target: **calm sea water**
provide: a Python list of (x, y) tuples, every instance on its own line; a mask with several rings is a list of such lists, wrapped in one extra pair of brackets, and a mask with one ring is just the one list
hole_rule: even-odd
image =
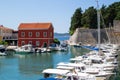
[[(44, 69), (49, 68), (55, 68), (58, 63), (61, 62), (69, 62), (69, 59), (78, 55), (84, 54), (84, 49), (75, 49), (74, 47), (70, 47), (68, 51), (66, 52), (58, 52), (60, 51), (50, 53), (36, 54), (15, 54), (15, 52), (10, 52), (14, 54), (13, 55), (5, 56), (0, 56), (0, 80), (38, 80), (43, 77), (43, 74), (41, 73)], [(58, 38), (60, 41), (67, 40), (69, 39), (69, 36), (57, 36), (59, 37), (55, 37)]]
[(64, 35), (66, 36), (53, 36), (56, 38), (60, 40), (60, 41), (69, 40), (70, 35), (69, 37), (69, 35)]
[[(15, 54), (15, 52), (10, 52), (14, 54), (13, 55), (5, 56), (0, 56), (0, 80), (38, 80), (43, 77), (43, 74), (41, 73), (44, 69), (49, 68), (55, 68), (58, 63), (61, 62), (69, 62), (69, 59), (73, 57), (85, 54), (85, 53), (89, 51), (88, 50), (79, 48), (75, 48), (71, 46), (67, 52), (58, 52), (60, 51), (50, 53), (36, 54)], [(62, 39), (60, 36), (59, 40), (61, 38), (62, 40), (65, 40), (69, 38), (67, 37), (62, 37), (65, 39)]]
[(0, 80), (37, 80), (43, 77), (42, 73), (41, 73), (43, 69), (50, 68), (55, 68), (57, 63), (62, 62), (69, 62), (69, 59), (76, 56), (83, 54), (84, 54), (85, 50), (84, 49), (80, 49), (76, 48), (76, 50), (74, 47), (70, 47), (69, 51), (65, 52), (58, 52), (60, 51), (56, 52), (49, 53), (37, 54), (16, 54), (9, 56), (0, 56)]

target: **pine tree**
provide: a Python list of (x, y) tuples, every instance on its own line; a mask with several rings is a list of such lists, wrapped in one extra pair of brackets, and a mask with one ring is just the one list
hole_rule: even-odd
[(71, 19), (71, 25), (69, 31), (70, 35), (72, 35), (76, 29), (76, 28), (80, 28), (82, 25), (81, 24), (82, 12), (81, 8), (80, 8), (76, 9), (76, 10)]

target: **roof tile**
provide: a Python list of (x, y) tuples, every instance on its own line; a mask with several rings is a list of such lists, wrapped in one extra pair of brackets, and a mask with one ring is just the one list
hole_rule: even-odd
[(50, 23), (21, 23), (18, 28), (19, 30), (22, 29), (46, 29), (50, 28), (52, 24)]

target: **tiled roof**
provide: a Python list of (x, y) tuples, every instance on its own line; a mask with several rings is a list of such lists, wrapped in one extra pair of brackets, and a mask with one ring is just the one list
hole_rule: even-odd
[(50, 23), (21, 23), (18, 28), (19, 30), (22, 29), (49, 29), (50, 28), (52, 24)]
[(0, 29), (3, 30), (13, 30), (13, 29), (5, 27), (2, 25), (0, 25)]

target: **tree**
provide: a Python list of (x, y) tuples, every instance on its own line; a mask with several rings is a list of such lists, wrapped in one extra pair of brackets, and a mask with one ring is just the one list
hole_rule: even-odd
[(115, 20), (120, 20), (120, 2), (113, 3), (115, 4), (115, 9), (116, 13)]
[(120, 20), (120, 11), (119, 11), (116, 16), (115, 19), (116, 20)]
[(60, 45), (60, 42), (56, 37), (53, 42), (56, 44)]
[(120, 6), (120, 2), (116, 2), (110, 5), (106, 8), (106, 24), (108, 27), (110, 23), (113, 27), (113, 20), (118, 19), (116, 20), (120, 20), (119, 16)]
[(100, 8), (102, 15), (104, 15), (106, 14), (106, 6), (104, 5), (102, 5), (101, 10)]
[[(70, 36), (71, 35), (72, 35), (76, 29), (76, 28), (80, 27), (79, 28), (85, 27), (84, 28), (96, 29), (97, 27), (97, 10), (92, 6), (93, 7), (89, 7), (89, 8), (85, 10), (86, 11), (82, 13), (82, 12), (81, 8), (77, 8), (73, 15), (71, 19), (71, 25), (69, 29)], [(110, 23), (112, 27), (113, 25), (113, 20), (120, 20), (120, 2), (116, 2), (112, 4), (107, 7), (104, 5), (103, 4), (100, 10), (102, 17), (101, 15), (101, 20), (102, 20), (100, 24), (101, 24), (101, 27), (101, 28), (105, 26), (106, 24), (106, 28), (107, 26), (108, 28)], [(102, 26), (102, 24), (103, 24), (105, 25)]]
[(105, 28), (106, 26), (106, 24), (105, 24), (107, 20), (106, 19), (106, 13), (107, 15), (106, 10), (106, 6), (104, 5), (103, 4), (100, 10), (101, 20), (101, 26), (102, 24), (101, 29), (102, 27)]
[(93, 29), (97, 27), (97, 10), (93, 7), (89, 7), (83, 14), (82, 19), (82, 23), (83, 27), (92, 28), (93, 28)]
[(70, 36), (71, 35), (72, 35), (76, 29), (77, 28), (78, 28), (82, 27), (81, 20), (82, 16), (82, 12), (81, 8), (77, 8), (71, 19), (71, 25), (69, 29)]

